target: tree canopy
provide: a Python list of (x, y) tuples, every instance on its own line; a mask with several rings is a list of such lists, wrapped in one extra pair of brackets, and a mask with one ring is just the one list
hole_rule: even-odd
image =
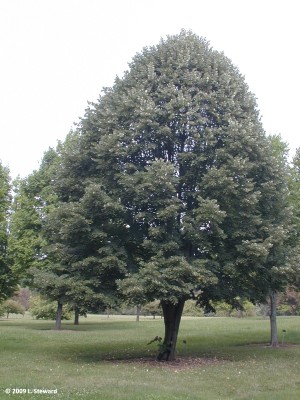
[(85, 259), (99, 266), (107, 256), (107, 249), (120, 249), (114, 255), (127, 269), (127, 276), (119, 281), (119, 292), (136, 304), (159, 299), (163, 308), (166, 329), (162, 359), (173, 358), (182, 309), (186, 299), (197, 298), (200, 304), (209, 306), (212, 299), (224, 299), (233, 303), (238, 296), (253, 298), (268, 291), (263, 279), (268, 256), (282, 226), (272, 209), (279, 204), (282, 182), (278, 173), (280, 166), (274, 162), (274, 156), (261, 124), (255, 100), (242, 75), (224, 54), (213, 50), (207, 41), (183, 30), (179, 35), (171, 36), (154, 47), (147, 48), (135, 56), (123, 78), (117, 78), (112, 88), (106, 88), (98, 102), (90, 105), (76, 132), (69, 140), (61, 160), (57, 181), (57, 190), (63, 203), (76, 203), (80, 210), (80, 217), (90, 221), (92, 236), (97, 238), (97, 246), (90, 249), (85, 245)]
[[(115, 80), (113, 87), (106, 88), (96, 103), (91, 103), (78, 126), (55, 151), (50, 149), (45, 155), (40, 169), (19, 184), (11, 219), (11, 252), (17, 273), (32, 267), (33, 285), (53, 300), (57, 300), (60, 315), (63, 302), (73, 304), (75, 308), (92, 309), (110, 307), (122, 298), (136, 305), (159, 300), (163, 311), (165, 326), (165, 337), (160, 347), (159, 360), (174, 359), (179, 326), (185, 300), (196, 299), (199, 304), (209, 309), (219, 300), (239, 307), (244, 299), (261, 300), (282, 287), (280, 269), (286, 258), (286, 243), (292, 226), (287, 199), (287, 170), (284, 145), (279, 137), (267, 138), (261, 123), (255, 99), (239, 71), (224, 54), (214, 50), (206, 40), (184, 30), (178, 35), (170, 36), (155, 46), (145, 49), (134, 57), (123, 77)], [(290, 186), (297, 187), (296, 161)], [(297, 191), (293, 190), (289, 201), (298, 204)]]

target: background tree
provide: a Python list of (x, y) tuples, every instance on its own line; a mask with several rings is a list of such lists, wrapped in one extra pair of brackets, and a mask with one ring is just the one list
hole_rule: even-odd
[(293, 233), (291, 240), (291, 250), (289, 254), (288, 261), (286, 267), (286, 271), (289, 276), (289, 283), (294, 290), (300, 291), (300, 148), (298, 148), (294, 157), (291, 165), (288, 184), (289, 184), (289, 203), (292, 209), (292, 213)]
[[(270, 306), (271, 347), (278, 347), (277, 323), (276, 314), (278, 293), (282, 292), (286, 287), (289, 281), (289, 275), (285, 269), (290, 248), (290, 244), (293, 227), (292, 224), (292, 214), (289, 206), (288, 189), (288, 164), (287, 160), (288, 154), (288, 145), (282, 139), (280, 135), (274, 135), (269, 137), (271, 147), (273, 156), (270, 160), (273, 166), (274, 176), (271, 184), (273, 189), (267, 192), (269, 198), (264, 199), (268, 208), (266, 229), (268, 229), (268, 239), (270, 246), (269, 253), (264, 264), (264, 268), (261, 272), (261, 277), (260, 281), (264, 281), (264, 286), (268, 287), (268, 294)], [(262, 300), (261, 296), (258, 300)]]
[(279, 315), (289, 315), (293, 316), (300, 315), (300, 291), (296, 288), (292, 286), (288, 286), (285, 291), (279, 295), (278, 302), (278, 311)]
[(18, 302), (23, 308), (26, 312), (29, 309), (30, 305), (31, 292), (30, 292), (29, 288), (26, 288), (18, 287), (12, 298), (13, 300)]
[(44, 259), (43, 248), (46, 244), (45, 240), (42, 235), (42, 228), (45, 218), (48, 213), (55, 205), (57, 198), (53, 189), (53, 183), (57, 164), (59, 156), (55, 150), (50, 148), (43, 156), (39, 170), (35, 171), (26, 178), (15, 180), (15, 193), (10, 221), (9, 251), (9, 255), (13, 265), (13, 269), (16, 275), (22, 280), (24, 284), (30, 284), (29, 269), (33, 267), (39, 268), (43, 265)]
[(48, 215), (45, 225), (44, 234), (48, 244), (45, 249), (47, 256), (45, 267), (41, 270), (34, 270), (34, 284), (37, 289), (47, 295), (50, 299), (58, 301), (58, 317), (55, 326), (60, 329), (60, 319), (63, 304), (72, 304), (74, 309), (95, 310), (103, 310), (116, 304), (116, 280), (124, 275), (124, 262), (122, 262), (122, 244), (115, 239), (115, 232), (120, 229), (125, 230), (116, 223), (116, 216), (119, 212), (118, 204), (110, 201), (109, 197), (103, 193), (101, 187), (91, 184), (87, 189), (80, 202), (63, 202)]
[(1, 311), (6, 314), (6, 318), (8, 319), (9, 318), (9, 314), (22, 314), (24, 317), (25, 311), (25, 310), (20, 303), (12, 299), (7, 299), (1, 306)]
[[(56, 320), (57, 314), (57, 301), (51, 301), (39, 295), (32, 295), (30, 303), (30, 309), (29, 309), (31, 316), (37, 319), (52, 320)], [(67, 320), (71, 320), (72, 316), (70, 309), (71, 308), (65, 307), (62, 313), (62, 319)]]
[(289, 176), (289, 190), (290, 194), (289, 199), (290, 204), (293, 208), (293, 222), (295, 227), (294, 236), (294, 244), (298, 244), (300, 240), (300, 148), (298, 148), (293, 158)]
[(9, 172), (8, 168), (4, 167), (0, 161), (0, 303), (11, 295), (15, 290), (17, 281), (11, 269), (11, 265), (9, 261), (8, 252), (8, 224), (11, 201), (11, 188), (10, 181)]
[[(96, 104), (91, 104), (79, 127), (75, 140), (70, 144), (65, 161), (60, 169), (65, 187), (65, 201), (81, 202), (96, 184), (108, 205), (115, 204), (120, 209), (117, 219), (113, 212), (105, 218), (119, 228), (113, 235), (112, 243), (121, 242), (126, 252), (127, 277), (119, 282), (120, 291), (134, 304), (143, 304), (158, 298), (161, 302), (165, 326), (165, 335), (159, 360), (170, 360), (174, 358), (179, 325), (185, 301), (190, 298), (198, 298), (200, 305), (209, 306), (211, 300), (222, 299), (233, 303), (237, 297), (253, 297), (266, 292), (269, 287), (261, 282), (262, 272), (281, 224), (270, 215), (273, 205), (273, 197), (281, 183), (276, 181), (277, 167), (273, 165), (272, 150), (261, 126), (255, 100), (237, 69), (223, 54), (213, 50), (206, 41), (184, 30), (180, 35), (168, 37), (155, 47), (147, 48), (135, 57), (123, 79), (117, 78), (113, 87), (106, 91)], [(69, 162), (74, 159), (74, 169)], [(92, 220), (98, 215), (90, 215)], [(71, 188), (76, 181), (80, 183)]]
[(157, 315), (162, 315), (162, 311), (160, 306), (160, 302), (157, 300), (155, 300), (151, 302), (146, 304), (142, 307), (142, 313), (145, 314), (149, 314), (153, 316), (153, 318), (154, 320)]
[[(15, 182), (15, 190), (16, 194), (14, 199), (10, 224), (9, 252), (15, 274), (21, 280), (22, 284), (36, 287), (38, 277), (41, 277), (42, 271), (47, 263), (47, 256), (44, 250), (47, 244), (46, 240), (42, 233), (42, 231), (46, 217), (51, 210), (54, 209), (58, 199), (54, 189), (55, 177), (59, 161), (61, 144), (59, 144), (56, 150), (50, 148), (44, 155), (39, 169), (35, 171), (26, 178)], [(43, 279), (38, 286), (43, 291)]]

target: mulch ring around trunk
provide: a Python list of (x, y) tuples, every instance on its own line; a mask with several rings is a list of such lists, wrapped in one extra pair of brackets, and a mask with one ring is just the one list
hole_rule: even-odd
[(138, 358), (126, 360), (115, 360), (119, 364), (136, 364), (134, 366), (147, 368), (148, 367), (155, 368), (159, 368), (163, 369), (180, 371), (216, 364), (223, 362), (224, 360), (213, 358), (188, 357), (187, 357), (178, 357), (172, 361), (158, 361), (153, 359), (147, 358)]

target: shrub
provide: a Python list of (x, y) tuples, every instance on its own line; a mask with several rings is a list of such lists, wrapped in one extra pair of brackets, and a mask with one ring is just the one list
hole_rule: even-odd
[[(54, 320), (56, 319), (57, 307), (57, 302), (53, 301), (45, 300), (37, 296), (31, 299), (31, 305), (29, 310), (31, 315), (36, 319), (50, 320)], [(69, 307), (65, 306), (63, 309), (62, 319), (66, 320), (70, 320), (72, 318), (72, 314)]]
[(192, 316), (196, 317), (203, 316), (203, 309), (196, 305), (196, 302), (193, 300), (187, 300), (184, 307), (183, 314), (185, 316)]
[(142, 309), (142, 313), (145, 315), (152, 315), (154, 319), (157, 315), (161, 316), (162, 315), (162, 311), (159, 300), (156, 300), (143, 305)]
[(225, 302), (214, 302), (213, 305), (215, 309), (215, 313), (210, 313), (209, 316), (213, 315), (219, 317), (237, 317), (239, 318), (244, 316), (248, 317), (253, 316), (255, 316), (256, 311), (255, 306), (250, 302), (246, 300), (245, 299), (242, 303), (242, 308), (240, 309), (236, 309), (232, 307), (233, 306)]

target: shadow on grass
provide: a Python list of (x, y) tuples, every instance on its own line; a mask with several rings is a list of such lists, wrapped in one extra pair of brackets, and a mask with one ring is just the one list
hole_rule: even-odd
[[(55, 329), (55, 322), (43, 321), (39, 322), (35, 322), (35, 324), (25, 324), (22, 326), (26, 329), (29, 329), (35, 331), (43, 330), (44, 331), (51, 331), (64, 333), (77, 332), (84, 332), (109, 331), (113, 329), (131, 330), (133, 326), (129, 324), (127, 325), (121, 322), (112, 322), (108, 324), (100, 322), (85, 322), (81, 325), (75, 325), (70, 322), (62, 322), (62, 328), (59, 330)], [(20, 324), (16, 324), (15, 326), (20, 326)]]
[(134, 359), (146, 358), (150, 360), (155, 360), (157, 355), (155, 349), (148, 350), (145, 345), (145, 349), (141, 348), (141, 345), (137, 348), (116, 348), (116, 346), (111, 346), (111, 347), (100, 345), (97, 346), (87, 345), (85, 346), (64, 348), (60, 352), (56, 354), (56, 357), (72, 363), (79, 363), (77, 362), (88, 364), (107, 362), (121, 361), (136, 360)]

